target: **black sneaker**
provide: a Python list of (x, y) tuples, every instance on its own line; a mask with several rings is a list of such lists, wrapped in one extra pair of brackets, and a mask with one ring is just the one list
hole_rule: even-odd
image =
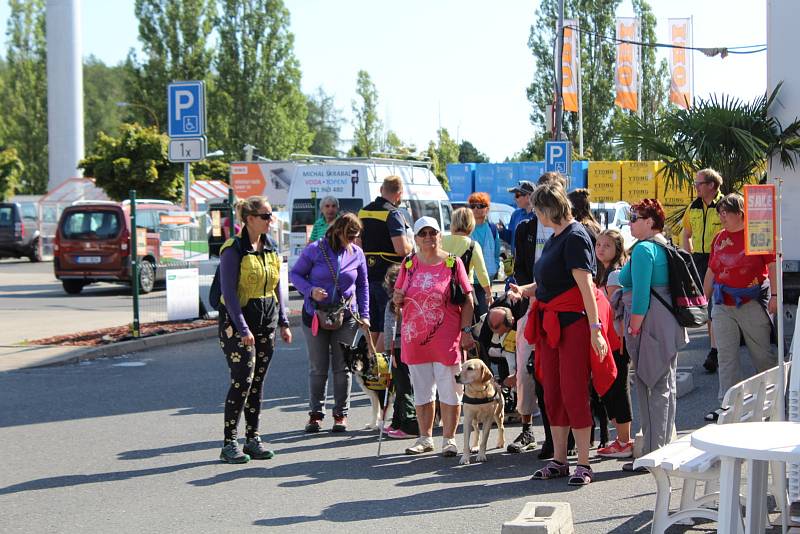
[(220, 455), (220, 460), (226, 463), (236, 464), (247, 463), (251, 458), (241, 450), (237, 441), (233, 441), (223, 446)]
[(245, 444), (243, 450), (251, 459), (258, 460), (267, 460), (273, 458), (275, 455), (274, 451), (267, 448), (258, 435), (256, 437), (248, 439)]
[(708, 373), (716, 373), (718, 368), (718, 356), (716, 348), (712, 348), (709, 352), (703, 366)]
[(536, 449), (536, 443), (533, 434), (530, 430), (526, 431), (522, 431), (516, 439), (512, 443), (507, 446), (507, 451), (510, 453), (519, 453)]

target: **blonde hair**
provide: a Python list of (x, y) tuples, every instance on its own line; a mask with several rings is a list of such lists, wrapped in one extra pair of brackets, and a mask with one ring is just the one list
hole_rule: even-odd
[(248, 216), (257, 215), (260, 209), (266, 207), (270, 207), (267, 197), (263, 196), (251, 196), (246, 199), (238, 200), (235, 204), (235, 211), (240, 221), (244, 224), (246, 224)]
[(702, 177), (705, 181), (715, 183), (718, 190), (723, 184), (723, 179), (717, 171), (712, 168), (705, 168), (697, 171), (697, 175)]
[(568, 181), (565, 176), (558, 172), (552, 171), (548, 171), (541, 175), (537, 181), (537, 185), (552, 184), (556, 184), (561, 186), (562, 188), (567, 189), (568, 185)]
[(382, 189), (386, 192), (390, 194), (395, 194), (399, 192), (402, 187), (402, 178), (396, 175), (392, 175), (385, 178), (382, 185)]
[(454, 211), (452, 215), (451, 226), (451, 232), (462, 232), (467, 234), (471, 234), (475, 227), (475, 219), (471, 210), (466, 208), (459, 208)]
[(564, 221), (569, 221), (572, 217), (572, 206), (563, 187), (556, 182), (550, 182), (538, 186), (534, 191), (531, 201), (535, 209), (543, 214), (555, 224), (560, 224)]

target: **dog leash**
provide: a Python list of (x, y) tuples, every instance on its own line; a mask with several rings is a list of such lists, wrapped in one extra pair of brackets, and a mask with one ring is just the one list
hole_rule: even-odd
[[(382, 438), (384, 431), (386, 415), (388, 408), (388, 399), (391, 386), (391, 379), (392, 363), (397, 326), (397, 316), (396, 314), (390, 342), (390, 349), (387, 360), (388, 360), (388, 370), (389, 372), (386, 383), (386, 388), (384, 394), (383, 410), (380, 422), (379, 437), (377, 455), (378, 459), (381, 454)], [(398, 308), (397, 315), (401, 313)]]

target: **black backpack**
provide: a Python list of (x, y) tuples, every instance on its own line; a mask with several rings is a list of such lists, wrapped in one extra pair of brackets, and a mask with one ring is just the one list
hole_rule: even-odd
[(460, 257), (464, 266), (466, 271), (469, 272), (470, 265), (474, 251), (475, 244), (475, 240), (471, 239), (470, 245), (466, 251)]
[[(221, 303), (221, 296), (222, 296), (220, 280), (220, 267), (218, 264), (209, 291), (209, 303), (215, 310), (219, 310)], [(240, 238), (235, 235), (233, 245), (241, 259), (242, 254)]]
[(669, 243), (664, 244), (651, 241), (662, 247), (667, 254), (669, 274), (669, 286), (671, 297), (671, 304), (667, 302), (651, 288), (651, 294), (659, 300), (673, 315), (681, 326), (690, 328), (704, 326), (708, 321), (708, 304), (703, 292), (703, 284), (690, 253)]

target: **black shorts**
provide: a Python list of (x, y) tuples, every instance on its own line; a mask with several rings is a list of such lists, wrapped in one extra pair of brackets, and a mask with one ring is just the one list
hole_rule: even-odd
[(383, 287), (382, 283), (369, 281), (369, 298), (370, 332), (384, 332), (384, 321), (385, 309), (388, 303), (389, 297)]

